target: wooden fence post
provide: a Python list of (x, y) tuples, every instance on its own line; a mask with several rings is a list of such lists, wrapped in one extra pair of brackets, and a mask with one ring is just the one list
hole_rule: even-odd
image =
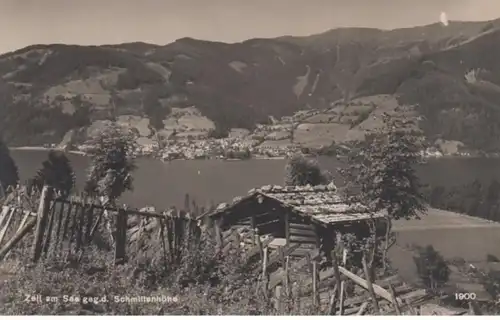
[(75, 253), (79, 251), (81, 248), (83, 244), (83, 235), (84, 221), (86, 206), (87, 206), (86, 202), (86, 198), (81, 201), (79, 206), (78, 207), (79, 210), (76, 211), (77, 216), (76, 221), (77, 221), (76, 240), (76, 244)]
[(70, 228), (71, 216), (73, 206), (72, 202), (70, 202), (67, 209), (65, 214), (63, 218), (64, 219), (63, 222), (61, 240), (61, 245), (60, 247), (62, 251), (62, 248), (63, 250), (62, 241), (67, 240), (68, 236), (69, 226)]
[(72, 201), (73, 211), (69, 211), (71, 221), (70, 230), (69, 228), (68, 254), (72, 255), (73, 251), (73, 242), (75, 241), (76, 237), (77, 228), (78, 220), (78, 215), (80, 206), (74, 197), (73, 196)]
[(251, 216), (251, 227), (252, 243), (254, 246), (256, 243), (256, 236), (257, 232), (256, 231), (256, 227), (255, 216)]
[[(335, 295), (336, 299), (334, 300), (335, 304), (338, 298), (340, 301), (341, 295), (342, 290), (341, 281), (342, 283), (339, 269), (339, 265), (337, 255), (335, 251), (332, 253), (330, 250), (330, 256), (331, 254), (333, 268), (334, 272), (334, 276), (336, 281), (334, 288), (334, 291), (336, 291)], [(336, 305), (332, 307), (335, 311)], [(333, 314), (335, 313), (331, 314), (329, 315), (335, 315)]]
[(264, 293), (267, 299), (268, 293), (268, 274), (267, 270), (268, 258), (268, 248), (267, 246), (263, 248), (263, 258), (262, 265), (263, 263), (262, 276), (263, 283)]
[(50, 211), (50, 217), (48, 227), (47, 234), (43, 242), (42, 250), (44, 251), (42, 253), (45, 260), (49, 251), (50, 244), (52, 236), (53, 227), (56, 213), (55, 210), (56, 205), (55, 207), (56, 202), (54, 200), (52, 207)]
[(265, 259), (264, 258), (264, 253), (263, 249), (264, 250), (261, 239), (259, 234), (257, 232), (256, 239), (257, 245), (259, 249), (260, 257), (261, 260)]
[(290, 215), (287, 211), (284, 215), (285, 223), (285, 233), (286, 245), (287, 247), (291, 246), (290, 239)]
[(164, 266), (165, 270), (167, 270), (168, 260), (167, 255), (167, 251), (165, 241), (165, 224), (163, 216), (162, 218), (157, 218), (159, 222), (160, 226), (160, 240), (162, 245), (163, 255)]
[(37, 214), (37, 220), (34, 239), (32, 247), (32, 258), (33, 262), (37, 262), (39, 260), (41, 253), (43, 238), (47, 221), (48, 216), (53, 198), (54, 191), (52, 187), (45, 185), (42, 190), (39, 206)]
[(314, 260), (312, 262), (313, 274), (312, 272), (313, 282), (313, 306), (319, 307), (320, 301), (319, 291), (318, 289), (319, 279), (317, 262), (318, 261)]
[(366, 277), (367, 287), (368, 290), (373, 300), (373, 301), (377, 314), (380, 314), (380, 309), (376, 294), (373, 288), (373, 283), (371, 277), (371, 273), (368, 267), (366, 256), (367, 255), (363, 254), (362, 261), (364, 272)]
[(126, 248), (127, 216), (127, 212), (123, 209), (119, 209), (117, 213), (116, 231), (115, 252), (115, 265), (122, 264), (126, 263)]
[[(339, 314), (342, 315), (344, 314), (344, 309), (345, 293), (346, 295), (345, 288), (345, 281), (341, 281), (340, 285), (339, 298)], [(343, 267), (346, 267), (347, 261), (347, 250), (345, 247), (343, 250), (343, 254), (342, 263)]]
[(64, 210), (66, 207), (65, 203), (63, 202), (60, 203), (60, 208), (57, 221), (56, 234), (55, 252), (58, 254), (59, 254), (60, 240), (61, 242), (63, 238), (62, 231), (64, 215)]
[(291, 289), (289, 269), (290, 269), (290, 257), (287, 255), (285, 258), (285, 273), (284, 280), (287, 299), (290, 299), (291, 297)]
[(282, 293), (282, 287), (281, 285), (277, 285), (275, 289), (275, 295), (276, 303), (275, 307), (279, 314), (283, 315), (284, 313), (284, 309)]
[(93, 200), (92, 200), (87, 208), (86, 213), (86, 217), (87, 221), (85, 229), (84, 240), (85, 240), (84, 244), (90, 244), (92, 241), (92, 233), (93, 229), (95, 204)]
[(215, 229), (217, 250), (220, 251), (222, 250), (224, 245), (223, 242), (223, 237), (221, 227), (221, 222), (220, 218), (215, 221)]

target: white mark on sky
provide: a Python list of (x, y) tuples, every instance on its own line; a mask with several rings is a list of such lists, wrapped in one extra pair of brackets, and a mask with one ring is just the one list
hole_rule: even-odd
[(446, 12), (441, 12), (440, 17), (440, 21), (444, 26), (448, 26), (449, 24), (449, 22)]

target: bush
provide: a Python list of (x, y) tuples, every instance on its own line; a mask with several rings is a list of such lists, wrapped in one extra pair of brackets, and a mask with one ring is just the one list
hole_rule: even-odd
[(443, 287), (448, 281), (450, 274), (450, 270), (447, 263), (441, 254), (433, 248), (434, 247), (430, 245), (424, 248), (417, 246), (417, 255), (414, 260), (418, 273), (423, 285), (427, 288), (435, 291)]
[(301, 186), (309, 184), (313, 186), (327, 183), (328, 179), (327, 175), (321, 171), (317, 162), (313, 160), (307, 158), (300, 154), (298, 154), (291, 157), (286, 165), (285, 170), (285, 185), (294, 186)]
[(119, 198), (123, 192), (133, 189), (133, 179), (132, 174), (136, 168), (135, 161), (135, 154), (137, 150), (137, 146), (134, 134), (128, 129), (119, 126), (114, 123), (107, 127), (97, 136), (87, 142), (91, 147), (88, 153), (91, 160), (88, 176), (85, 186), (85, 191), (90, 195), (96, 195), (105, 197), (112, 202)]

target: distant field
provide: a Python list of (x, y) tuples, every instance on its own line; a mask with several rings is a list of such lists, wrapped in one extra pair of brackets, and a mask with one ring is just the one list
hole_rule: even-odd
[(431, 208), (427, 215), (420, 220), (402, 221), (395, 222), (394, 230), (397, 234), (397, 243), (391, 250), (389, 256), (393, 264), (399, 271), (402, 277), (409, 281), (413, 281), (417, 279), (416, 269), (413, 260), (413, 254), (407, 246), (415, 245), (424, 246), (431, 245), (447, 259), (460, 257), (473, 264), (484, 264), (487, 253), (500, 258), (500, 224), (469, 216)]
[(294, 141), (307, 147), (314, 147), (329, 146), (334, 141), (344, 141), (346, 135), (349, 130), (349, 125), (331, 123), (327, 124), (304, 124), (299, 125), (295, 131), (294, 136)]
[(493, 222), (463, 214), (442, 210), (434, 208), (430, 208), (426, 215), (423, 215), (420, 220), (404, 220), (394, 221), (394, 231), (407, 231), (435, 229), (444, 230), (442, 229), (469, 228), (498, 228), (500, 232), (500, 223)]

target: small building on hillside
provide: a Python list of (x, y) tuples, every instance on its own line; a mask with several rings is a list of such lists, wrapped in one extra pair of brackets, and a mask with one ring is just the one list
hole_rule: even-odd
[(265, 186), (259, 189), (252, 189), (247, 196), (235, 198), (231, 204), (221, 204), (213, 211), (205, 214), (198, 219), (204, 219), (205, 223), (215, 224), (222, 232), (231, 228), (246, 227), (255, 230), (261, 236), (271, 236), (275, 239), (269, 246), (299, 246), (291, 255), (301, 256), (314, 249), (318, 249), (328, 257), (334, 248), (339, 234), (352, 233), (359, 237), (367, 236), (370, 230), (368, 221), (379, 221), (385, 217), (385, 213), (381, 212), (375, 213), (371, 212), (365, 207), (359, 204), (348, 204), (339, 194), (334, 184), (329, 185), (284, 187), (280, 186)]

